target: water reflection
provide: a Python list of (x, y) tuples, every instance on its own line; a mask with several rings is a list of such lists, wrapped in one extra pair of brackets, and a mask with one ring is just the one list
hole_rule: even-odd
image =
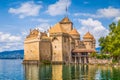
[(90, 66), (86, 65), (31, 65), (25, 64), (27, 65), (24, 65), (25, 76), (25, 80), (120, 80), (120, 75), (119, 77), (120, 72), (120, 68), (114, 68), (107, 66), (102, 66), (88, 65)]
[(24, 65), (25, 75), (25, 79), (28, 80), (39, 80), (39, 66), (37, 65)]
[(63, 70), (62, 66), (63, 65), (52, 65), (52, 80), (62, 80), (62, 68)]

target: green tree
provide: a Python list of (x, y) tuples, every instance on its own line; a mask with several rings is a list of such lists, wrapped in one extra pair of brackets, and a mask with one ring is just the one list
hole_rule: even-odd
[(109, 34), (105, 37), (101, 37), (99, 40), (100, 45), (101, 47), (101, 52), (104, 53), (110, 53), (112, 56), (114, 60), (118, 61), (120, 58), (120, 19), (117, 24), (117, 25), (114, 23), (110, 24), (109, 27)]
[(96, 58), (97, 54), (96, 52), (92, 52), (94, 53), (90, 54), (90, 57), (95, 58)]

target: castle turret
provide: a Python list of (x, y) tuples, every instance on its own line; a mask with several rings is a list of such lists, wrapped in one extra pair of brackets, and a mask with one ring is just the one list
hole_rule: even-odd
[(86, 49), (94, 49), (95, 47), (95, 39), (93, 35), (91, 34), (89, 33), (91, 32), (87, 32), (83, 37), (84, 44), (86, 45)]
[(87, 32), (83, 37), (83, 39), (94, 39), (93, 35), (91, 34), (89, 33), (91, 32)]
[(40, 54), (39, 50), (40, 36), (41, 38), (39, 31), (40, 30), (35, 29), (34, 30), (30, 30), (30, 32), (28, 36), (26, 38), (24, 42), (24, 61), (31, 60), (32, 60), (36, 61), (34, 60), (39, 61), (40, 60), (39, 55), (40, 57), (39, 53)]
[(68, 19), (70, 18), (67, 17), (63, 18), (60, 22), (61, 26), (65, 31), (66, 29), (67, 34), (68, 33), (73, 29), (73, 23)]
[(76, 29), (74, 29), (69, 32), (69, 33), (71, 36), (75, 41), (75, 47), (78, 47), (80, 38), (80, 34), (78, 33)]
[(72, 37), (73, 38), (77, 40), (80, 40), (80, 35), (76, 29), (74, 29), (69, 32), (69, 33)]

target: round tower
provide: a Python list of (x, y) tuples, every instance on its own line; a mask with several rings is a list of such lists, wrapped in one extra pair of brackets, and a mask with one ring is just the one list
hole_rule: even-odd
[(72, 37), (73, 38), (76, 40), (80, 40), (80, 35), (76, 29), (74, 29), (69, 32), (69, 33)]
[(69, 33), (71, 36), (75, 41), (75, 47), (78, 47), (80, 39), (80, 34), (76, 31), (78, 30), (74, 29), (69, 32)]
[(94, 49), (95, 47), (95, 39), (93, 35), (91, 34), (89, 33), (91, 32), (87, 32), (83, 37), (83, 40), (85, 45), (87, 49)]

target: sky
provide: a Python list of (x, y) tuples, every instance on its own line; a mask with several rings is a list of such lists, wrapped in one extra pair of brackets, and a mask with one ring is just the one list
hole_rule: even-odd
[[(41, 31), (46, 31), (51, 25), (51, 27), (61, 20), (67, 15), (69, 18), (73, 23), (74, 28), (76, 28), (80, 34), (81, 40), (85, 33), (89, 31), (92, 35), (93, 34), (96, 40), (96, 47), (99, 47), (98, 39), (101, 37), (106, 36), (109, 32), (109, 25), (113, 22), (117, 23), (117, 22), (120, 18), (120, 0), (0, 0), (0, 52), (3, 51), (16, 50), (23, 49), (25, 36), (26, 37), (29, 33), (29, 30), (32, 29), (38, 28)], [(66, 13), (66, 7), (68, 8)]]

